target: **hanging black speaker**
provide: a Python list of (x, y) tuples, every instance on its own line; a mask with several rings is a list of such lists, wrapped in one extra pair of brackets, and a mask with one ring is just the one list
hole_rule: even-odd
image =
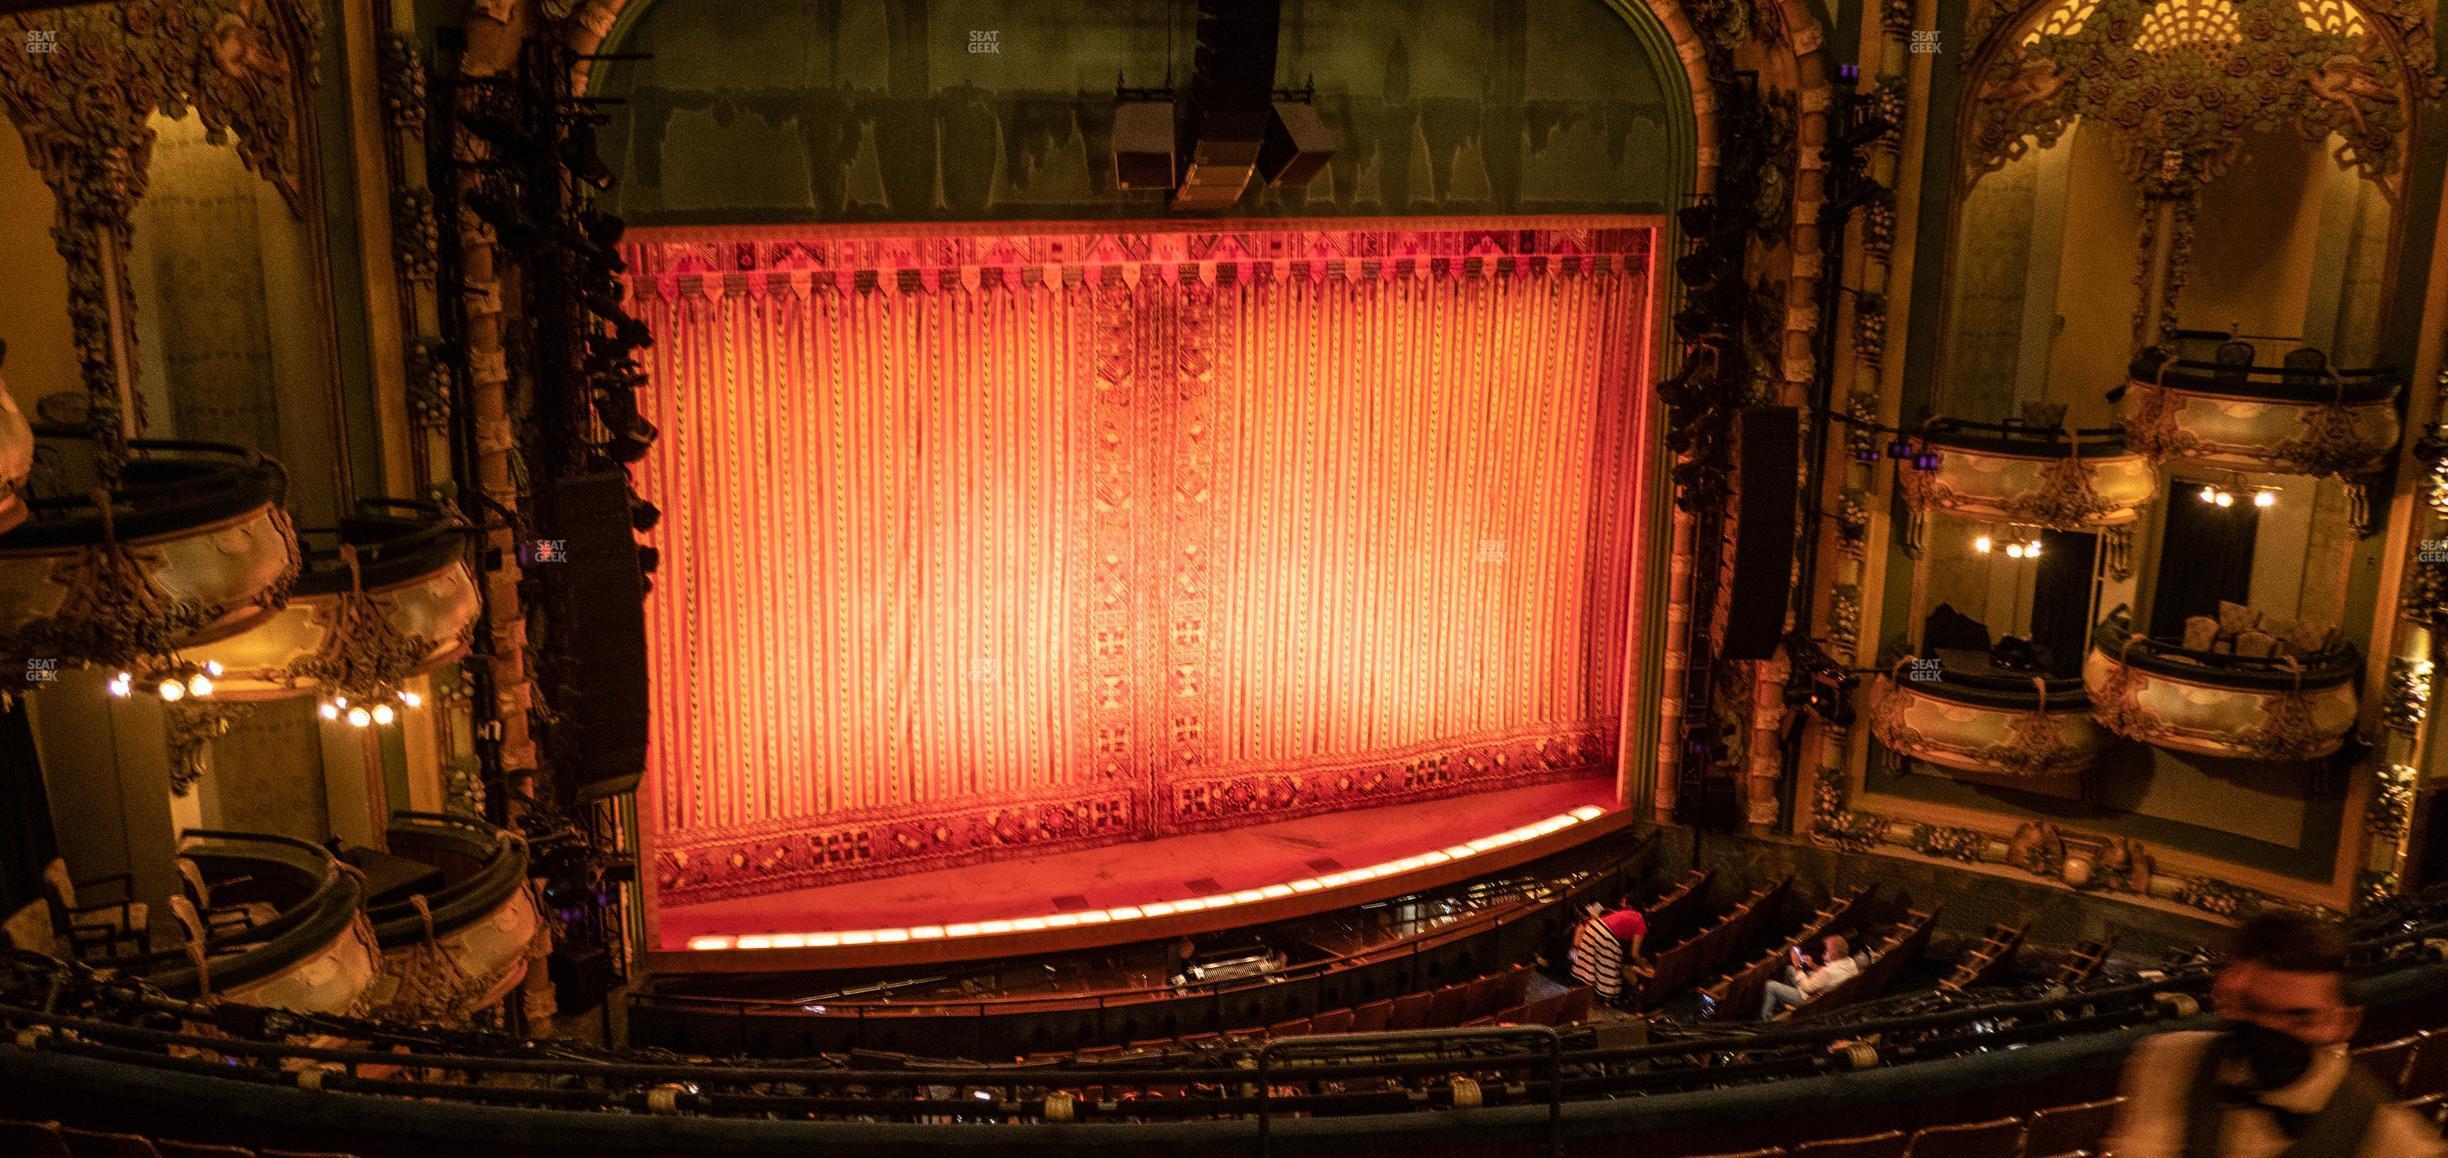
[(571, 802), (577, 803), (633, 790), (643, 775), (648, 737), (647, 641), (643, 619), (644, 585), (627, 478), (620, 470), (557, 478), (542, 486), (538, 536), (553, 545), (551, 551), (529, 552), (553, 593), (551, 621), (555, 659), (550, 700), (556, 719), (550, 737), (551, 761)]
[(1739, 494), (1737, 527), (1726, 625), (1718, 653), (1727, 660), (1758, 660), (1772, 657), (1784, 634), (1798, 534), (1796, 511), (1800, 447), (1798, 412), (1792, 407), (1752, 407), (1739, 413), (1735, 433)]

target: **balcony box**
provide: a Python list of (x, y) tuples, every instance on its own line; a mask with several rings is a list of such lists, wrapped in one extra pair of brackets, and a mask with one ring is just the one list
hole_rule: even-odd
[(2091, 768), (2114, 739), (2092, 719), (2090, 700), (2081, 681), (1955, 669), (1936, 661), (1908, 658), (1872, 684), (1868, 719), (1874, 736), (1891, 752), (1964, 773), (2025, 779), (2054, 779), (2075, 776)]
[(389, 853), (439, 868), (443, 885), (429, 894), (376, 904), (367, 911), (384, 954), (383, 970), (390, 985), (385, 1015), (456, 1025), (501, 1001), (526, 975), (529, 949), (543, 923), (529, 887), (527, 846), (517, 835), (469, 818), (423, 813), (395, 813), (388, 837)]
[(216, 444), (155, 441), (135, 443), (121, 483), (98, 505), (101, 492), (31, 499), (26, 520), (0, 537), (0, 665), (21, 672), (32, 659), (65, 663), (132, 664), (182, 648), (225, 639), (272, 617), (285, 603), (301, 562), (284, 501), (286, 478), (278, 464), (249, 450)]
[(2046, 527), (2063, 530), (2133, 523), (2156, 493), (2156, 472), (2149, 458), (2128, 448), (2121, 429), (2069, 430), (2013, 424), (1978, 424), (1940, 418), (1924, 429), (1921, 441), (1940, 456), (1936, 472), (1906, 470), (1900, 473), (1906, 502), (1917, 514), (1942, 514), (1968, 520)]
[(2253, 658), (2190, 650), (2175, 644), (2131, 634), (2121, 617), (2113, 617), (2097, 627), (2083, 673), (2099, 723), (2120, 736), (2163, 749), (2200, 756), (2269, 761), (2306, 761), (2336, 753), (2357, 720), (2359, 658), (2350, 645), (2299, 658)]
[(2364, 475), (2384, 465), (2400, 439), (2401, 428), (2396, 401), (2402, 377), (2395, 369), (2329, 370), (2315, 366), (2275, 366), (2174, 357), (2154, 347), (2133, 362), (2122, 402), (2122, 417), (2132, 449), (2162, 460), (2187, 460), (2243, 471), (2313, 476)]
[[(120, 964), (176, 998), (202, 998), (309, 1013), (351, 1014), (381, 972), (381, 953), (361, 909), (365, 898), (361, 880), (318, 845), (286, 837), (232, 832), (191, 830), (181, 841), (180, 855), (195, 862), (208, 886), (210, 909), (199, 913), (185, 897), (173, 901), (187, 946)], [(224, 920), (237, 913), (251, 914), (245, 921)]]
[[(222, 665), (215, 698), (240, 702), (277, 699), (320, 688), (317, 673), (332, 668), (340, 652), (353, 648), (396, 683), (463, 655), (481, 604), (476, 577), (467, 559), (464, 525), (438, 505), (367, 499), (335, 529), (302, 531), (304, 566), (286, 607), (243, 632), (181, 653), (192, 662), (216, 661)], [(340, 551), (344, 545), (355, 550), (367, 614), (351, 624), (351, 595), (358, 590)]]

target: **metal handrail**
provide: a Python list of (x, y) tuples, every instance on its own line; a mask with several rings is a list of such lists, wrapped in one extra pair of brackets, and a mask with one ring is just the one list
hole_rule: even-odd
[[(1259, 1048), (1255, 1061), (1258, 1087), (1257, 1124), (1258, 1158), (1270, 1158), (1274, 1101), (1270, 1062), (1278, 1055), (1364, 1045), (1372, 1052), (1398, 1052), (1406, 1046), (1443, 1045), (1454, 1042), (1509, 1041), (1535, 1037), (1545, 1048), (1548, 1073), (1547, 1155), (1551, 1158), (1562, 1158), (1563, 1037), (1552, 1025), (1475, 1027), (1382, 1034), (1317, 1035), (1271, 1040)], [(1306, 1067), (1314, 1077), (1316, 1067)]]

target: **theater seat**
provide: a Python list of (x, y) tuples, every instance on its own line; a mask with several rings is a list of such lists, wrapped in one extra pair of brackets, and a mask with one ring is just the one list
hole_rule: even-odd
[(2098, 1154), (2113, 1124), (2117, 1108), (2122, 1102), (2122, 1097), (2042, 1109), (2031, 1115), (2025, 1128), (2025, 1152), (2028, 1158), (2071, 1158)]
[(2422, 1041), (2422, 1035), (2414, 1034), (2388, 1042), (2356, 1049), (2352, 1054), (2357, 1063), (2373, 1076), (2387, 1084), (2392, 1091), (2402, 1090), (2415, 1051)]
[(1353, 1010), (1352, 1032), (1379, 1032), (1389, 1028), (1396, 1003), (1391, 999), (1380, 999), (1362, 1004)]
[(59, 1131), (74, 1158), (159, 1158), (159, 1152), (148, 1139), (135, 1135), (90, 1131), (63, 1126)]
[(56, 1123), (0, 1120), (0, 1153), (23, 1158), (72, 1158)]
[(1902, 1130), (1891, 1130), (1878, 1134), (1807, 1143), (1793, 1148), (1789, 1153), (1795, 1158), (1903, 1158), (1907, 1153), (1908, 1137)]
[(2421, 1040), (2413, 1049), (2398, 1092), (2402, 1097), (2411, 1100), (2438, 1094), (2448, 1094), (2448, 1034), (2437, 1029), (2420, 1034)]
[(2011, 1117), (1982, 1122), (1928, 1127), (1916, 1132), (1906, 1152), (1910, 1158), (1999, 1158), (2020, 1153), (2023, 1128), (2020, 1120)]
[(182, 1142), (156, 1139), (153, 1144), (156, 1150), (163, 1158), (258, 1158), (258, 1152), (244, 1147)]

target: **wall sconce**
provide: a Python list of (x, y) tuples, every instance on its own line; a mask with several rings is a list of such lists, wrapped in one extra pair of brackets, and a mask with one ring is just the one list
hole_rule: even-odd
[(129, 698), (140, 685), (168, 704), (190, 699), (203, 699), (212, 696), (215, 690), (214, 679), (222, 674), (224, 668), (216, 661), (207, 661), (204, 665), (178, 664), (150, 671), (140, 678), (133, 672), (119, 671), (107, 684), (108, 693), (119, 698)]
[(322, 702), (317, 710), (323, 719), (335, 721), (345, 720), (351, 727), (388, 726), (401, 719), (405, 711), (421, 707), (423, 699), (414, 692), (380, 690), (372, 699), (353, 703), (345, 695), (335, 696)]
[[(2038, 559), (2042, 553), (2042, 541), (2037, 538), (2011, 540), (2003, 545), (2003, 551), (2010, 559)], [(1988, 535), (1980, 535), (1972, 542), (1975, 553), (1990, 554), (1999, 549), (1999, 544)]]
[(2270, 487), (2252, 487), (2238, 490), (2215, 484), (2206, 484), (2199, 487), (2198, 496), (2202, 502), (2222, 508), (2232, 508), (2239, 499), (2248, 495), (2252, 506), (2263, 509), (2273, 508), (2277, 503), (2277, 489)]

